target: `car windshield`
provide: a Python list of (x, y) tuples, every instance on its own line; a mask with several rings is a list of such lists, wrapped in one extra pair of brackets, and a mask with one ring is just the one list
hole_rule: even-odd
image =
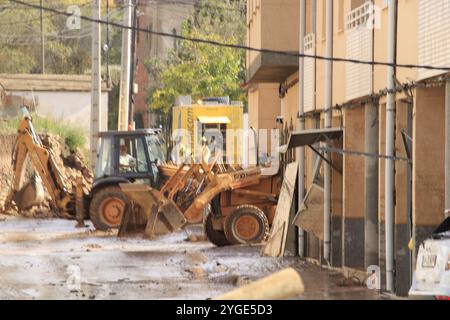
[(163, 152), (163, 145), (162, 145), (160, 140), (159, 140), (158, 136), (154, 135), (147, 137), (150, 160), (153, 162), (157, 161), (158, 163), (162, 164), (166, 162), (164, 150)]

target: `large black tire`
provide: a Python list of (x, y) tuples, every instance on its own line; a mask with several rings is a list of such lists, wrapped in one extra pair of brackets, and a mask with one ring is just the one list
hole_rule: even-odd
[(129, 201), (125, 194), (121, 190), (118, 186), (109, 186), (96, 191), (91, 202), (89, 210), (90, 218), (96, 229), (104, 231), (111, 229), (118, 229), (127, 206), (129, 205)]
[(222, 247), (230, 245), (230, 243), (227, 239), (223, 231), (224, 230), (215, 230), (213, 227), (213, 221), (214, 217), (211, 211), (210, 213), (208, 213), (204, 221), (204, 231), (207, 238), (210, 242), (219, 247)]
[(227, 239), (232, 245), (243, 244), (258, 244), (266, 240), (270, 231), (268, 219), (262, 210), (255, 206), (249, 205), (242, 205), (237, 208), (225, 219), (224, 228), (224, 232)]

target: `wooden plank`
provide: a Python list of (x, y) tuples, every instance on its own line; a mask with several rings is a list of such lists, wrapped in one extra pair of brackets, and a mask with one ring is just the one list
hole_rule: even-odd
[(294, 219), (294, 224), (300, 228), (306, 231), (315, 235), (319, 239), (323, 240), (323, 235), (324, 217), (323, 213), (324, 207), (324, 193), (323, 188), (315, 184), (313, 184), (310, 188), (301, 207), (299, 211)]
[(287, 233), (290, 221), (289, 220), (296, 181), (298, 169), (298, 162), (287, 164), (285, 178), (284, 178), (277, 206), (274, 220), (268, 242), (263, 248), (262, 252), (263, 256), (280, 257), (284, 255), (286, 244)]

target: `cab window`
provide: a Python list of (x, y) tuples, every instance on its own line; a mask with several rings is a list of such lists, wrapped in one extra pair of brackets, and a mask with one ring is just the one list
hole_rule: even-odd
[(95, 174), (95, 178), (100, 178), (112, 175), (113, 171), (112, 158), (112, 138), (102, 138), (98, 154), (98, 158), (96, 166)]
[(148, 162), (146, 157), (144, 140), (141, 138), (121, 138), (119, 146), (120, 153), (119, 158), (119, 168), (121, 173), (147, 173), (149, 170)]
[(163, 147), (158, 137), (156, 135), (154, 136), (149, 136), (147, 139), (150, 161), (159, 164), (164, 164), (166, 161), (163, 149)]

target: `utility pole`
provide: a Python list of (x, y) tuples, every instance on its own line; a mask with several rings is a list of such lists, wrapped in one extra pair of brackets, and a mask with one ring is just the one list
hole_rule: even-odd
[[(98, 134), (101, 128), (101, 24), (92, 21), (92, 64), (91, 79), (92, 83), (91, 100), (91, 124), (90, 148), (91, 152), (90, 157), (90, 161), (91, 167), (95, 167), (98, 149), (98, 141), (99, 139)], [(93, 7), (93, 20), (101, 20), (101, 0), (94, 0)]]
[(389, 94), (387, 95), (386, 114), (386, 155), (391, 158), (385, 159), (385, 222), (386, 268), (386, 290), (391, 293), (395, 292), (394, 263), (394, 181), (395, 177), (394, 172), (394, 166), (395, 130), (395, 119), (396, 105), (395, 98), (396, 96), (394, 92), (396, 84), (395, 77), (396, 70), (394, 65), (396, 61), (396, 35), (397, 13), (397, 0), (388, 0), (389, 29), (388, 44), (388, 62), (390, 65), (387, 69), (387, 79)]
[[(326, 53), (325, 57), (329, 59), (325, 63), (325, 127), (329, 129), (332, 127), (332, 105), (333, 63), (331, 59), (333, 56), (333, 0), (326, 0)], [(327, 151), (324, 157), (328, 160), (324, 164), (324, 258), (326, 262), (331, 263), (331, 172), (331, 154)], [(331, 147), (327, 142), (326, 147)]]
[(109, 18), (110, 13), (110, 9), (109, 0), (107, 0), (106, 3), (106, 22), (107, 20), (106, 29), (106, 73), (106, 77), (108, 85), (109, 87), (110, 81), (110, 74), (109, 63), (110, 43), (109, 26), (109, 22), (110, 16)]
[(40, 0), (40, 18), (41, 38), (41, 73), (44, 74), (45, 74), (45, 38), (44, 29), (43, 10), (43, 0)]
[(132, 17), (132, 24), (134, 28), (132, 32), (131, 50), (130, 81), (130, 86), (129, 91), (130, 89), (129, 100), (129, 124), (133, 124), (134, 120), (134, 108), (133, 97), (135, 90), (134, 91), (135, 83), (136, 61), (136, 54), (137, 28), (137, 16), (138, 10), (137, 5), (137, 1), (135, 1), (134, 6)]
[[(299, 61), (299, 95), (298, 128), (301, 132), (305, 130), (304, 103), (304, 92), (305, 94), (304, 85), (304, 58), (300, 56)], [(304, 198), (304, 191), (305, 187), (304, 183), (305, 169), (305, 150), (303, 146), (302, 148), (298, 148), (298, 161), (299, 165), (298, 174), (298, 202), (299, 210)], [(304, 54), (304, 44), (306, 20), (306, 0), (300, 0), (300, 16), (299, 39), (299, 50), (300, 54)], [(304, 257), (304, 247), (305, 243), (304, 241), (305, 233), (303, 229), (299, 228), (298, 233), (298, 246), (299, 248), (298, 253), (300, 257)]]
[(122, 28), (122, 58), (121, 67), (120, 90), (119, 104), (118, 121), (118, 127), (119, 131), (127, 131), (129, 123), (130, 95), (131, 67), (131, 42), (132, 34), (131, 36), (132, 18), (132, 0), (124, 0), (124, 19), (123, 24), (126, 28)]

